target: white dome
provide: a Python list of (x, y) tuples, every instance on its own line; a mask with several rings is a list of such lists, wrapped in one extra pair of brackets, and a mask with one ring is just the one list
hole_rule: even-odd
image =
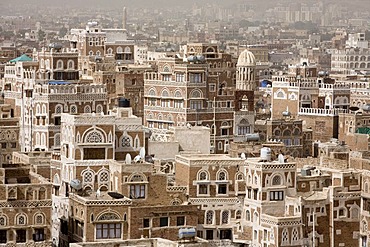
[(237, 66), (254, 66), (256, 65), (255, 58), (254, 54), (248, 50), (246, 48), (239, 56), (237, 63)]

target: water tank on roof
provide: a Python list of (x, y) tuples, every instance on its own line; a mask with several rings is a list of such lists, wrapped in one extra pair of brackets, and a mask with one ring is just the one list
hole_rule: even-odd
[(189, 62), (193, 62), (196, 61), (196, 57), (194, 56), (189, 56), (188, 59)]
[(266, 147), (262, 147), (264, 148), (261, 148), (260, 153), (260, 157), (262, 161), (270, 161), (271, 159), (271, 149)]
[(196, 235), (196, 229), (192, 227), (190, 228), (180, 228), (179, 231), (178, 236), (179, 234), (179, 239), (192, 238), (194, 238)]
[(118, 103), (118, 107), (126, 107), (124, 108), (130, 107), (130, 100), (125, 98), (119, 98)]
[(365, 111), (370, 111), (370, 104), (367, 104), (363, 106), (362, 109)]
[(246, 141), (259, 141), (260, 139), (259, 133), (254, 133), (252, 134), (247, 134), (245, 135)]

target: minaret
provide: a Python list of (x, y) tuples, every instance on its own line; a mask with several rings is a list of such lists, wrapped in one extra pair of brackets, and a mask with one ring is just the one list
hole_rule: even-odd
[(255, 68), (256, 66), (255, 57), (252, 52), (248, 51), (249, 50), (244, 50), (240, 55), (238, 59), (237, 66), (236, 90), (241, 90), (254, 91), (256, 87)]
[(125, 30), (127, 30), (126, 26), (127, 22), (127, 10), (125, 6), (123, 9), (123, 14), (122, 18), (123, 16), (122, 25), (124, 27), (121, 27)]

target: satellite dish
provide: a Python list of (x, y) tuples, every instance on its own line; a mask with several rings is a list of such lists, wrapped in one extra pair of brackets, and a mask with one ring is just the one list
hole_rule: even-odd
[(141, 157), (140, 155), (137, 155), (134, 159), (133, 161), (136, 163), (140, 161)]
[(121, 194), (117, 192), (108, 192), (108, 195), (115, 199), (121, 199), (125, 197)]
[(284, 163), (284, 158), (283, 154), (279, 154), (278, 157), (278, 162), (280, 163)]
[(352, 106), (348, 108), (350, 109), (348, 110), (354, 111), (358, 111), (360, 108), (356, 106)]
[(80, 180), (76, 179), (72, 179), (70, 182), (70, 186), (74, 189), (77, 190), (81, 190), (82, 188), (82, 184)]
[(145, 159), (145, 149), (143, 146), (140, 150), (140, 157), (141, 159)]
[(125, 160), (126, 164), (131, 164), (132, 160), (131, 155), (128, 153), (127, 152)]
[(246, 157), (245, 153), (241, 153), (241, 159), (245, 160), (246, 158)]

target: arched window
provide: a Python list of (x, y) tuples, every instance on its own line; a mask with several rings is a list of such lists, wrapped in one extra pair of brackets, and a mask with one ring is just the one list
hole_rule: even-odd
[(96, 113), (100, 113), (103, 112), (103, 108), (99, 103), (96, 107)]
[(27, 223), (27, 218), (25, 214), (19, 214), (18, 216), (17, 214), (16, 221), (16, 225), (26, 225)]
[(38, 199), (41, 200), (45, 200), (46, 198), (46, 189), (42, 187), (41, 187), (38, 192)]
[(208, 172), (206, 171), (200, 171), (198, 174), (198, 180), (209, 180)]
[(84, 108), (84, 113), (91, 113), (91, 107), (88, 105), (87, 104)]
[(182, 96), (182, 95), (180, 91), (176, 91), (174, 95), (174, 97), (179, 98), (183, 97)]
[(76, 114), (77, 112), (77, 106), (75, 105), (71, 105), (70, 109), (70, 113), (72, 114)]
[(40, 114), (41, 112), (41, 108), (39, 104), (37, 104), (36, 107), (36, 114)]
[(109, 176), (109, 171), (105, 169), (101, 171), (100, 171), (98, 175), (98, 182), (102, 184), (106, 184), (109, 183), (110, 179), (109, 181), (110, 174)]
[(235, 218), (237, 219), (241, 219), (241, 213), (242, 215), (241, 210), (237, 210), (235, 214)]
[(369, 192), (369, 189), (368, 182), (365, 182), (364, 185), (364, 192), (367, 193)]
[(131, 53), (131, 48), (129, 47), (125, 47), (124, 52), (127, 53)]
[(82, 173), (83, 183), (87, 183), (90, 184), (94, 183), (94, 177), (95, 175), (93, 171), (91, 170), (87, 170)]
[(169, 97), (169, 94), (167, 90), (166, 89), (162, 91), (162, 97)]
[(221, 220), (221, 224), (228, 224), (229, 222), (229, 212), (228, 210), (224, 210), (223, 212), (222, 210)]
[(288, 245), (289, 243), (289, 233), (287, 229), (288, 228), (284, 228), (282, 232), (282, 245)]
[(40, 145), (40, 134), (38, 131), (36, 134), (36, 145)]
[(131, 148), (133, 145), (132, 141), (132, 137), (126, 134), (127, 135), (123, 135), (121, 139), (121, 147), (124, 148)]
[(249, 210), (246, 210), (246, 221), (251, 221), (251, 215)]
[(363, 233), (367, 233), (368, 229), (368, 225), (366, 221), (364, 219), (362, 222), (362, 231)]
[(108, 55), (112, 55), (113, 53), (113, 49), (112, 48), (108, 48), (107, 53)]
[(46, 109), (46, 105), (43, 104), (42, 107), (42, 114), (46, 114), (47, 113)]
[(214, 212), (210, 210), (208, 212), (207, 210), (206, 217), (206, 224), (213, 224), (214, 218)]
[(54, 137), (54, 147), (59, 147), (60, 145), (60, 141), (61, 141), (59, 132), (58, 134), (55, 134)]
[(240, 173), (237, 173), (235, 177), (236, 177), (236, 180), (240, 181), (244, 180), (244, 176), (243, 173), (239, 172)]
[(2, 215), (1, 217), (0, 215), (0, 226), (6, 226), (7, 224), (7, 220), (6, 216)]
[(137, 174), (138, 173), (131, 175), (131, 176), (128, 180), (130, 184), (129, 183), (130, 198), (133, 199), (145, 199), (146, 195), (146, 185), (147, 179), (144, 174)]
[(190, 94), (190, 98), (202, 98), (202, 92), (199, 90), (193, 90)]
[(259, 215), (257, 211), (255, 211), (253, 215), (253, 220), (254, 222), (258, 222)]
[(154, 89), (150, 89), (148, 93), (149, 96), (156, 96), (156, 91)]
[(123, 48), (121, 47), (117, 47), (116, 52), (119, 53), (123, 53)]
[(287, 129), (283, 131), (283, 136), (291, 136), (291, 131)]
[(41, 133), (41, 145), (44, 146), (46, 145), (46, 137), (45, 133)]
[(35, 214), (34, 219), (34, 224), (39, 225), (45, 224), (44, 223), (44, 218), (43, 214), (39, 213), (37, 214)]
[(57, 69), (63, 69), (63, 61), (62, 60), (58, 60), (57, 63)]
[(250, 125), (248, 121), (249, 120), (244, 119), (241, 119), (238, 126), (238, 135), (244, 135), (250, 133)]
[(170, 73), (170, 68), (168, 66), (164, 66), (163, 71), (164, 72), (168, 73), (169, 71)]
[(354, 207), (350, 209), (351, 214), (351, 218), (354, 219), (359, 219), (359, 209), (356, 207)]
[(279, 129), (275, 129), (274, 132), (275, 137), (276, 136), (280, 136), (281, 135), (281, 131)]
[(96, 130), (92, 130), (94, 131), (90, 131), (85, 137), (85, 143), (103, 143), (104, 138), (102, 134), (98, 131)]
[(282, 179), (280, 175), (275, 175), (272, 179), (272, 185), (275, 186), (282, 185)]
[(57, 114), (61, 114), (62, 112), (62, 108), (63, 110), (62, 105), (57, 105), (55, 108), (55, 113)]
[(74, 61), (72, 60), (68, 60), (68, 69), (73, 70), (74, 68)]
[(217, 179), (220, 180), (227, 180), (227, 175), (226, 171), (220, 171), (218, 174), (218, 175)]
[(294, 137), (295, 136), (299, 136), (301, 133), (301, 132), (299, 128), (295, 128), (293, 132)]
[(295, 226), (292, 231), (292, 244), (298, 241), (299, 239), (299, 233), (297, 228)]

